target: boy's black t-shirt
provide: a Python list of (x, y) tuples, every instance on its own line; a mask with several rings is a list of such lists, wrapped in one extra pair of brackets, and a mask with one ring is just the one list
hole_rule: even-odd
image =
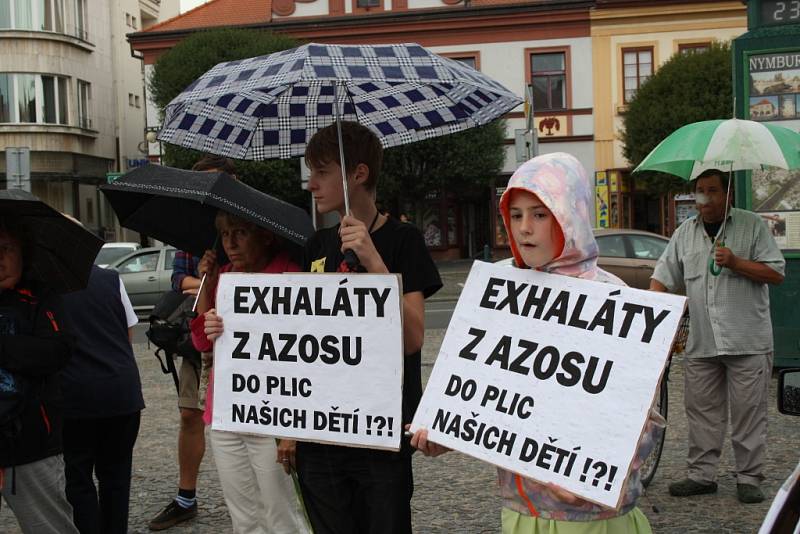
[[(374, 231), (371, 236), (374, 245), (390, 273), (401, 274), (403, 293), (421, 291), (426, 298), (432, 295), (443, 286), (437, 269), (427, 249), (421, 232), (414, 226), (389, 217), (383, 226)], [(306, 244), (303, 268), (305, 272), (336, 272), (343, 259), (337, 226), (317, 231)], [(406, 354), (404, 360), (404, 374), (402, 410), (403, 423), (410, 423), (422, 396), (421, 373), (421, 350), (411, 354)]]

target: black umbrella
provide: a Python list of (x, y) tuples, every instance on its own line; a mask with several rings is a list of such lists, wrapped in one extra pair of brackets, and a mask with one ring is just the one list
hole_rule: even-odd
[(24, 268), (25, 276), (39, 281), (55, 291), (63, 293), (82, 289), (87, 286), (93, 262), (104, 242), (79, 225), (65, 217), (32, 194), (21, 189), (0, 190), (0, 214), (22, 223), (31, 249), (30, 257), (26, 258)]
[(158, 165), (148, 165), (136, 169), (122, 176), (112, 184), (101, 187), (123, 226), (135, 230), (198, 256), (214, 245), (217, 234), (214, 223), (217, 211), (221, 210), (251, 222), (301, 247), (314, 231), (310, 217), (301, 209), (257, 190), (222, 172), (189, 171)]

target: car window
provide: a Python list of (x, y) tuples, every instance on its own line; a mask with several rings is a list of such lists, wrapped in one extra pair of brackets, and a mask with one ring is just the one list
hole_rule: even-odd
[(124, 247), (103, 247), (99, 252), (94, 263), (98, 265), (107, 265), (128, 254), (134, 252), (134, 248)]
[(156, 251), (137, 255), (120, 264), (117, 270), (121, 273), (135, 273), (151, 271), (156, 271), (160, 252)]
[(596, 237), (599, 249), (599, 255), (605, 257), (610, 257), (625, 258), (626, 256), (625, 243), (622, 235), (608, 235)]
[(658, 260), (667, 246), (668, 241), (648, 236), (636, 235), (628, 235), (631, 242), (635, 259), (641, 259)]
[(168, 249), (166, 252), (166, 257), (164, 266), (164, 270), (173, 270), (174, 259), (177, 251), (176, 249)]

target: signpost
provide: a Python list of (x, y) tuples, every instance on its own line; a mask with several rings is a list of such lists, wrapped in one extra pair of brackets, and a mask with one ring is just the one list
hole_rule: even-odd
[(26, 147), (9, 147), (5, 149), (6, 163), (7, 189), (21, 189), (31, 193), (31, 187), (30, 174), (31, 170), (30, 157), (30, 148)]

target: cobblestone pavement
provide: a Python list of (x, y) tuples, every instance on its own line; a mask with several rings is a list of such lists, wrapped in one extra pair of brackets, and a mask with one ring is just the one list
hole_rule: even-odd
[[(639, 502), (657, 533), (755, 533), (770, 503), (743, 506), (735, 499), (735, 480), (731, 473), (731, 447), (726, 441), (720, 473), (720, 489), (718, 494), (678, 500), (667, 495), (667, 486), (670, 481), (683, 476), (686, 430), (682, 404), (682, 369), (678, 361), (671, 370), (669, 426), (664, 454), (658, 473), (647, 498)], [(415, 532), (440, 534), (451, 533), (499, 533), (499, 500), (496, 495), (495, 471), (491, 466), (457, 453), (451, 453), (435, 459), (414, 455), (415, 492), (412, 505)], [(141, 372), (147, 408), (143, 414), (141, 428), (135, 452), (131, 499), (130, 532), (147, 533), (147, 522), (176, 492), (176, 431), (178, 420), (174, 388), (169, 377), (162, 374), (155, 359), (145, 345), (136, 345), (136, 352)], [(766, 493), (771, 500), (782, 481), (791, 471), (799, 459), (797, 444), (800, 440), (800, 420), (778, 414), (771, 401)], [(223, 533), (231, 530), (210, 450), (202, 465), (199, 488), (200, 514), (196, 519), (168, 531), (175, 533)], [(423, 376), (427, 379), (443, 336), (444, 330), (427, 330), (423, 361)], [(20, 533), (8, 507), (0, 508), (0, 533)], [(773, 378), (771, 399), (775, 398), (775, 382)]]

